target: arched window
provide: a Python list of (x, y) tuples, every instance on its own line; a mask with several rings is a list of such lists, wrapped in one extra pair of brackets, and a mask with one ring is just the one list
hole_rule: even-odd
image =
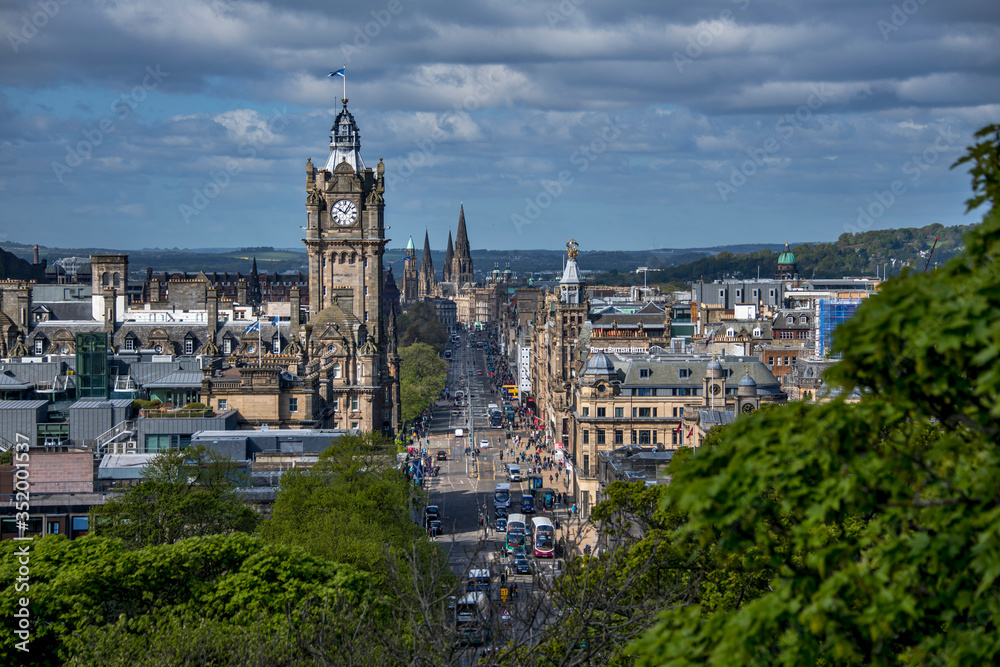
[(729, 327), (726, 331), (726, 336), (729, 337), (733, 337), (735, 333), (734, 328)]
[(760, 337), (762, 334), (762, 330), (759, 328), (755, 328), (753, 331), (753, 336), (756, 337)]
[(110, 274), (106, 272), (105, 271), (102, 275), (102, 286), (105, 287), (109, 287), (110, 285)]
[(342, 365), (338, 362), (334, 363), (332, 368), (333, 378), (338, 379), (342, 377)]
[(121, 274), (116, 272), (113, 275), (114, 288), (120, 288), (121, 286)]

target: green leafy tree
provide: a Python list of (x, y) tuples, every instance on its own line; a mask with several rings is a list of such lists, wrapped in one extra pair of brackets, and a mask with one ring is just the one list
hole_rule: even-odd
[(664, 508), (687, 517), (670, 536), (677, 546), (687, 545), (722, 568), (730, 567), (768, 578), (767, 588), (730, 604), (711, 606), (706, 599), (670, 611), (634, 647), (646, 665), (949, 665), (996, 664), (1000, 658), (1000, 497), (996, 492), (1000, 471), (997, 447), (1000, 386), (1000, 321), (992, 315), (1000, 308), (1000, 214), (995, 197), (982, 186), (992, 213), (966, 236), (967, 254), (928, 274), (909, 274), (889, 282), (838, 330), (834, 349), (844, 357), (824, 378), (844, 396), (857, 392), (861, 402), (796, 403), (738, 420), (724, 430), (717, 444), (675, 458)]
[[(384, 607), (371, 597), (369, 578), (350, 566), (323, 561), (298, 549), (271, 544), (244, 534), (230, 534), (194, 538), (175, 543), (130, 550), (118, 539), (90, 535), (73, 541), (50, 535), (31, 544), (30, 607), (33, 623), (29, 654), (19, 653), (14, 644), (20, 640), (8, 631), (0, 640), (0, 664), (22, 664), (26, 655), (34, 665), (217, 664), (269, 664), (312, 664), (308, 651), (300, 647), (292, 630), (306, 620), (305, 634), (317, 633), (315, 609), (333, 608), (353, 626), (380, 626), (390, 621)], [(14, 589), (19, 565), (14, 552), (25, 543), (7, 541), (0, 544), (0, 575), (6, 587), (0, 591), (0, 614), (11, 619), (23, 593)], [(346, 651), (360, 650), (352, 630), (334, 622)]]
[(411, 421), (420, 415), (446, 388), (447, 362), (441, 359), (432, 347), (423, 343), (415, 343), (399, 350), (400, 360), (400, 379), (403, 421)]
[(91, 510), (90, 524), (96, 534), (118, 538), (131, 548), (176, 542), (190, 537), (238, 531), (253, 532), (260, 515), (240, 496), (240, 486), (245, 486), (245, 477), (231, 459), (202, 446), (182, 450), (171, 450), (154, 457), (144, 469), (142, 481), (121, 495)]

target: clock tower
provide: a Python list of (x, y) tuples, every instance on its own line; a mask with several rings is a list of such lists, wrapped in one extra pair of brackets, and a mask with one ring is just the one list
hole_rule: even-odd
[(324, 168), (318, 170), (309, 158), (306, 165), (306, 246), (309, 269), (310, 320), (300, 330), (310, 369), (316, 368), (319, 390), (332, 418), (326, 424), (336, 427), (390, 432), (398, 428), (398, 360), (389, 352), (395, 349), (394, 332), (382, 311), (383, 257), (386, 242), (384, 220), (384, 165), (380, 159), (375, 169), (366, 168), (360, 153), (360, 133), (344, 98), (343, 107), (335, 118), (330, 137), (330, 152)]
[[(310, 314), (314, 315), (335, 302), (342, 308), (350, 311), (362, 323), (380, 324), (383, 250), (387, 241), (384, 235), (384, 165), (380, 159), (375, 171), (365, 166), (361, 156), (359, 131), (345, 99), (331, 131), (329, 156), (324, 169), (316, 169), (310, 159), (306, 164), (307, 220), (305, 241), (309, 264)], [(369, 324), (368, 331), (378, 339), (380, 327)]]

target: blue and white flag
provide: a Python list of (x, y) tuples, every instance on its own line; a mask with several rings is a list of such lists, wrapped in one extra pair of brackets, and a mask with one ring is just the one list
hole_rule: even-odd
[(275, 327), (279, 326), (279, 319), (276, 315), (273, 319), (273, 324)]
[(259, 331), (259, 327), (260, 323), (259, 321), (255, 321), (249, 325), (244, 331), (244, 335), (248, 334), (254, 331)]
[(345, 77), (346, 79), (345, 69), (346, 71), (346, 66), (335, 72), (332, 72), (327, 76), (332, 77), (338, 76)]

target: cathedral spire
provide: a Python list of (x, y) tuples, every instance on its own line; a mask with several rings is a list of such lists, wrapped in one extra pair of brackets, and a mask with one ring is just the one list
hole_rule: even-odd
[(454, 255), (454, 251), (451, 231), (449, 231), (443, 268), (442, 282), (453, 282), (453, 274), (452, 267)]
[(464, 204), (461, 203), (458, 229), (455, 243), (452, 276), (453, 281), (460, 285), (474, 282), (473, 269), (470, 246), (468, 238), (464, 213)]
[(260, 305), (262, 302), (262, 294), (258, 270), (255, 255), (252, 263), (251, 274), (248, 283), (248, 302), (252, 305)]
[(419, 297), (430, 297), (434, 296), (436, 281), (431, 256), (428, 233), (425, 229), (425, 237), (423, 253), (421, 264), (419, 283)]

